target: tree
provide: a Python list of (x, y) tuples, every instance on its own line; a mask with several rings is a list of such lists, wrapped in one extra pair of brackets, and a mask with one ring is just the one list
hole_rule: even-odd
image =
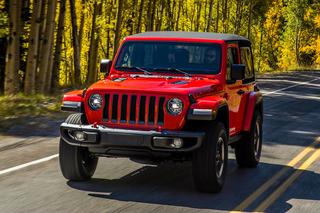
[(38, 53), (39, 43), (39, 36), (40, 24), (41, 20), (40, 19), (41, 13), (42, 1), (40, 0), (34, 0), (33, 3), (33, 8), (31, 24), (31, 31), (29, 39), (29, 45), (27, 62), (26, 73), (25, 81), (24, 86), (24, 92), (29, 95), (35, 93), (35, 85), (37, 66)]
[(76, 24), (77, 18), (75, 8), (75, 0), (70, 0), (70, 8), (72, 27), (72, 41), (74, 53), (73, 60), (74, 58), (73, 64), (74, 62), (74, 73), (75, 85), (73, 86), (79, 87), (81, 84), (81, 77), (80, 58), (80, 45), (78, 36), (77, 23)]
[(96, 27), (96, 22), (97, 16), (100, 16), (101, 14), (101, 7), (102, 7), (101, 3), (97, 4), (96, 0), (94, 3), (94, 9), (92, 19), (91, 37), (90, 41), (89, 58), (88, 65), (87, 84), (88, 85), (89, 85), (95, 82), (97, 78), (97, 67), (98, 49), (100, 29), (99, 27)]
[(115, 56), (115, 54), (119, 44), (119, 40), (121, 35), (120, 36), (121, 31), (120, 31), (122, 19), (122, 12), (123, 4), (123, 0), (118, 0), (118, 7), (117, 12), (116, 25), (115, 30), (114, 43), (114, 47), (113, 52)]
[(206, 32), (210, 32), (210, 29), (212, 21), (212, 16), (213, 4), (213, 0), (210, 0), (209, 7), (209, 12), (207, 24), (206, 28)]
[(137, 33), (141, 32), (141, 25), (143, 13), (143, 10), (144, 0), (142, 0), (140, 1), (139, 12), (138, 21), (137, 25), (136, 32)]
[(48, 88), (50, 88), (52, 73), (52, 69), (50, 61), (52, 60), (53, 48), (53, 44), (55, 24), (56, 5), (57, 1), (55, 0), (49, 0), (48, 2), (46, 20), (45, 30), (43, 43), (40, 51), (41, 56), (42, 56), (39, 67), (38, 88), (39, 93), (44, 93), (48, 92)]
[(51, 92), (55, 91), (58, 88), (59, 84), (59, 78), (60, 74), (59, 70), (60, 66), (61, 56), (62, 42), (64, 29), (66, 5), (66, 0), (60, 0), (60, 5), (58, 23), (57, 34), (54, 55), (52, 71), (52, 78), (51, 80), (52, 88)]
[(12, 95), (18, 93), (19, 89), (19, 79), (18, 75), (20, 58), (19, 60), (20, 51), (19, 53), (20, 44), (21, 20), (20, 21), (21, 11), (21, 4), (22, 4), (21, 0), (9, 0), (9, 33), (7, 50), (6, 57), (5, 81), (4, 84), (4, 95)]

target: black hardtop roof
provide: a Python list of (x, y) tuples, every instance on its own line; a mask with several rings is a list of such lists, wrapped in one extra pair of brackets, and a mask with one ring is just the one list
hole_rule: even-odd
[(154, 31), (150, 32), (146, 32), (135, 34), (127, 37), (154, 37), (175, 38), (190, 38), (211, 39), (216, 40), (233, 41), (241, 41), (247, 43), (252, 43), (246, 38), (238, 35), (232, 34), (215, 33), (205, 32), (193, 32), (173, 31)]

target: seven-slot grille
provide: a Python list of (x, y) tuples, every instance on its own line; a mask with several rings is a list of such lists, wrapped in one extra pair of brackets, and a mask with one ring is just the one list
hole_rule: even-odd
[(125, 94), (113, 93), (105, 94), (105, 104), (103, 114), (103, 121), (111, 123), (135, 124), (150, 125), (163, 125), (164, 121), (164, 107), (165, 97), (152, 96), (148, 95)]

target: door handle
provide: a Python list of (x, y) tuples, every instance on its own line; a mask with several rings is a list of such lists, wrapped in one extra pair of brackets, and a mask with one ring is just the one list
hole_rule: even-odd
[(245, 91), (241, 89), (237, 91), (238, 96), (239, 95), (243, 95), (245, 92)]

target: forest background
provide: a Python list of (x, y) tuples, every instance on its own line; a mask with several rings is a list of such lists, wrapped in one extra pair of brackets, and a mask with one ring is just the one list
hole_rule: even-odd
[(27, 95), (60, 93), (61, 88), (78, 88), (87, 86), (96, 81), (99, 76), (98, 70), (99, 62), (102, 58), (112, 59), (121, 39), (132, 34), (147, 31), (158, 31), (163, 30), (232, 33), (244, 36), (252, 40), (256, 72), (268, 72), (275, 70), (316, 69), (320, 67), (320, 0), (0, 0), (0, 94), (8, 95), (23, 94)]

